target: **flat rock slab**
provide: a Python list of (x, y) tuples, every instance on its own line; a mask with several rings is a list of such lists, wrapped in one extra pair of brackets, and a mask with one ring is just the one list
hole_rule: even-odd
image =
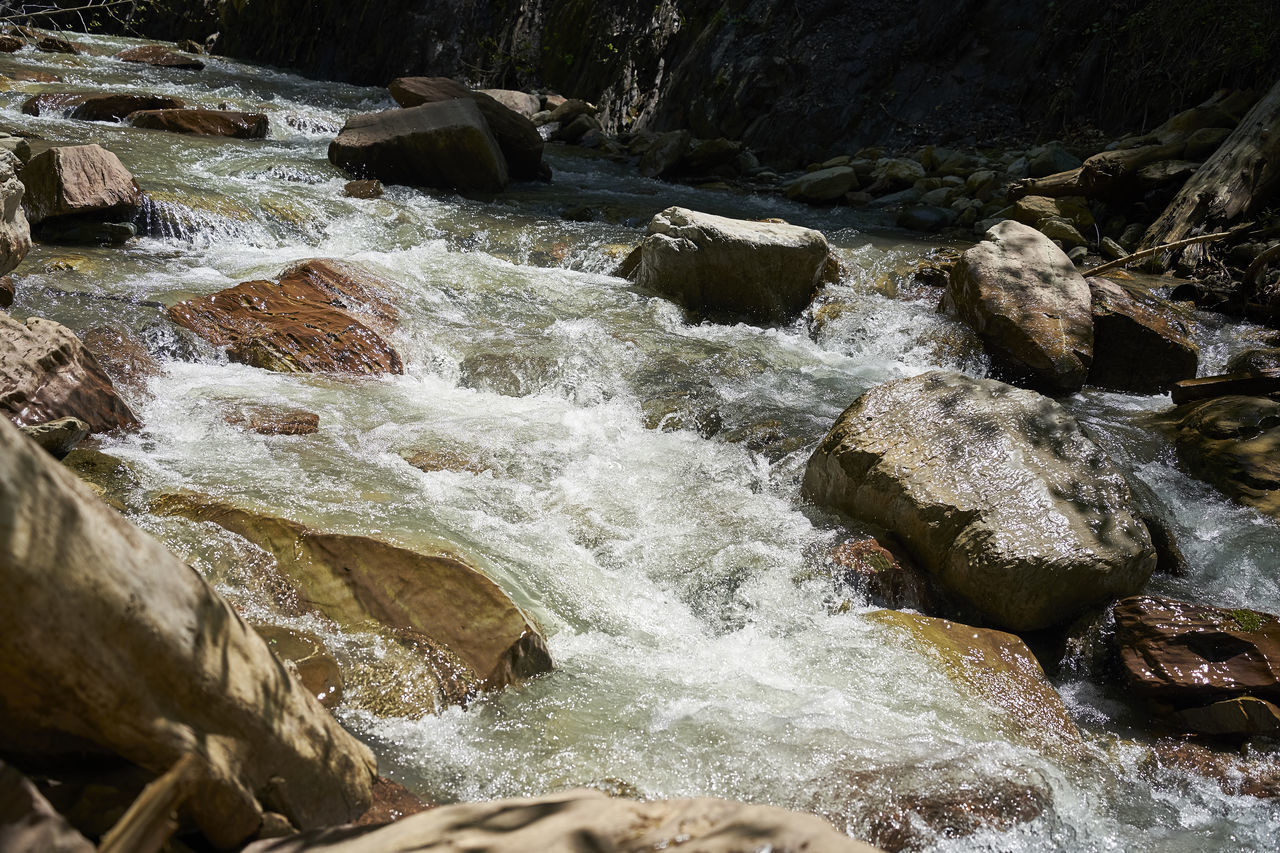
[(128, 62), (146, 64), (156, 67), (175, 68), (193, 70), (202, 70), (205, 66), (204, 62), (192, 56), (182, 54), (159, 45), (151, 44), (128, 49), (115, 54), (115, 58)]
[(375, 178), (387, 183), (470, 192), (497, 193), (506, 189), (509, 178), (508, 163), (479, 106), (472, 99), (454, 99), (428, 103), (410, 108), (350, 116), (328, 150), (329, 160), (358, 178)]
[(455, 853), (480, 850), (489, 853), (583, 853), (648, 853), (652, 851), (688, 849), (704, 853), (742, 853), (765, 850), (813, 853), (873, 853), (877, 849), (851, 839), (814, 815), (717, 799), (658, 800), (645, 802), (611, 797), (595, 790), (574, 790), (533, 799), (501, 800), (443, 806), (362, 832), (342, 828), (251, 844), (244, 853), (390, 853), (394, 851), (427, 850)]
[(127, 121), (134, 127), (184, 134), (245, 139), (261, 139), (267, 136), (269, 129), (267, 115), (238, 111), (187, 108), (183, 109), (146, 109), (128, 114)]
[(353, 264), (323, 259), (301, 262), (285, 270), (278, 281), (250, 281), (202, 298), (179, 303), (168, 308), (170, 318), (216, 345), (226, 346), (229, 359), (279, 372), (330, 372), (364, 374), (403, 373), (401, 357), (382, 334), (391, 327), (394, 312), (382, 299), (377, 278)]
[(266, 645), (197, 572), (101, 501), (70, 472), (0, 419), (0, 584), (5, 590), (0, 606), (0, 748), (7, 756), (72, 757), (81, 761), (86, 749), (116, 755), (152, 773), (163, 773), (188, 752), (200, 757), (199, 780), (186, 807), (214, 847), (230, 848), (257, 830), (265, 801), (299, 827), (313, 828), (354, 819), (370, 804), (374, 759), (274, 658)]
[(809, 304), (827, 271), (831, 256), (826, 238), (818, 231), (784, 223), (737, 220), (671, 206), (654, 217), (649, 223), (632, 276), (636, 284), (657, 292), (696, 312), (746, 317), (757, 322), (781, 322), (797, 316)]
[(1139, 591), (1155, 567), (1156, 557), (1147, 528), (1131, 511), (1132, 495), (1122, 474), (1099, 447), (1087, 438), (1066, 410), (1049, 398), (996, 381), (937, 371), (873, 387), (841, 415), (808, 462), (803, 493), (816, 503), (873, 522), (895, 534), (942, 588), (996, 626), (1017, 632), (1062, 624), (1089, 606)]
[(1086, 381), (1092, 361), (1094, 339), (1090, 289), (1067, 255), (1036, 229), (1008, 219), (992, 227), (981, 242), (963, 253), (951, 272), (948, 284), (948, 298), (961, 319), (973, 328), (1015, 381), (1055, 393), (1074, 393)]
[(179, 98), (150, 94), (100, 94), (43, 92), (33, 96), (22, 104), (22, 112), (29, 115), (59, 115), (73, 119), (97, 121), (120, 121), (130, 114), (142, 110), (172, 109), (185, 107), (185, 103)]
[(26, 191), (23, 203), (32, 227), (54, 217), (90, 214), (100, 219), (129, 220), (143, 201), (143, 193), (131, 174), (114, 153), (95, 144), (55, 147), (33, 156), (22, 170), (20, 177)]
[(41, 318), (29, 318), (24, 324), (0, 313), (0, 412), (20, 427), (41, 424), (67, 417), (79, 418), (95, 433), (137, 426), (137, 419), (115, 390), (110, 380), (76, 335), (61, 324)]

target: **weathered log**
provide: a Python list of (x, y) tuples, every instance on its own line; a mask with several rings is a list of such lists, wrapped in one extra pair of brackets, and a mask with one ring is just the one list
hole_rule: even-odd
[[(1197, 231), (1219, 231), (1249, 215), (1267, 201), (1280, 182), (1280, 82), (1277, 82), (1246, 116), (1228, 138), (1184, 186), (1157, 221), (1146, 231), (1140, 249), (1178, 241)], [(1176, 258), (1171, 254), (1164, 262), (1166, 270)]]
[(1014, 183), (1008, 192), (1008, 198), (1012, 201), (1027, 195), (1039, 195), (1053, 197), (1080, 195), (1092, 198), (1126, 194), (1131, 190), (1141, 190), (1139, 174), (1144, 168), (1163, 161), (1179, 160), (1186, 149), (1185, 141), (1100, 152), (1088, 158), (1080, 168), (1035, 179), (1026, 179)]
[(1007, 195), (1008, 200), (1012, 202), (1029, 195), (1056, 197), (1083, 195), (1082, 167), (1050, 175), (1045, 177), (1019, 180), (1010, 185)]

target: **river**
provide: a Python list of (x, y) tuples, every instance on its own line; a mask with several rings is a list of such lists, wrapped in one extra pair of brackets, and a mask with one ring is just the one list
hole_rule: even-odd
[[(908, 285), (901, 271), (937, 245), (872, 229), (865, 213), (798, 206), (775, 196), (662, 184), (601, 157), (549, 146), (552, 183), (520, 186), (489, 203), (391, 186), (380, 200), (348, 199), (324, 151), (349, 113), (394, 106), (385, 91), (315, 81), (214, 57), (202, 73), (131, 65), (101, 55), (67, 56), (28, 51), (0, 56), (0, 73), (48, 71), (62, 82), (11, 81), (0, 96), (2, 126), (57, 141), (97, 142), (114, 151), (155, 199), (148, 233), (117, 249), (36, 246), (18, 271), (14, 316), (45, 315), (73, 327), (124, 326), (161, 355), (165, 368), (144, 393), (124, 391), (145, 426), (102, 441), (102, 449), (127, 461), (150, 492), (192, 489), (321, 527), (423, 548), (447, 543), (468, 554), (544, 627), (557, 669), (518, 688), (433, 714), (416, 714), (412, 665), (392, 661), (385, 638), (280, 611), (256, 577), (270, 561), (242, 541), (204, 525), (140, 515), (134, 519), (203, 571), (249, 618), (316, 631), (334, 649), (349, 683), (338, 718), (377, 751), (383, 772), (439, 802), (542, 793), (587, 783), (646, 797), (712, 795), (819, 811), (859, 835), (866, 814), (905, 792), (940, 792), (1005, 780), (1048, 792), (1046, 809), (1032, 821), (957, 838), (922, 836), (937, 850), (1274, 850), (1280, 815), (1275, 802), (1224, 795), (1214, 782), (1144, 765), (1147, 747), (1116, 700), (1077, 674), (1056, 681), (1089, 744), (1084, 761), (1045, 754), (1011, 736), (1009, 721), (960, 692), (930, 661), (863, 616), (872, 606), (824, 576), (821, 556), (849, 533), (838, 519), (803, 504), (798, 483), (809, 454), (844, 407), (873, 384), (941, 367), (982, 375), (986, 366), (965, 329), (936, 312), (937, 292)], [(354, 260), (392, 281), (401, 317), (393, 337), (406, 373), (374, 380), (279, 374), (230, 363), (215, 349), (177, 332), (158, 306), (278, 273), (293, 260), (314, 256)], [(672, 204), (740, 217), (777, 217), (823, 230), (841, 257), (846, 275), (819, 298), (844, 307), (782, 328), (687, 323), (678, 307), (608, 274), (652, 214)], [(1280, 613), (1280, 528), (1180, 472), (1147, 418), (1168, 399), (1087, 391), (1064, 402), (1111, 454), (1161, 495), (1194, 570), (1186, 578), (1154, 577), (1152, 593)], [(266, 112), (272, 129), (266, 141), (211, 140), (19, 113), (31, 92), (103, 89), (174, 94), (196, 104)], [(318, 412), (322, 428), (313, 436), (262, 436), (226, 423), (227, 411), (249, 403)], [(1257, 331), (1202, 315), (1203, 374), (1214, 372)], [(421, 450), (467, 461), (466, 470), (419, 471), (403, 458)], [(77, 35), (90, 50), (107, 55), (136, 41)]]

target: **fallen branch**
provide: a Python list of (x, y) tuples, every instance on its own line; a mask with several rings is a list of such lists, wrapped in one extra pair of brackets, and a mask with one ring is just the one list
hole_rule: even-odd
[(102, 839), (97, 853), (155, 853), (161, 849), (178, 826), (173, 813), (191, 794), (201, 769), (200, 760), (193, 754), (188, 753), (178, 760), (170, 770), (146, 786), (127, 811)]
[(0, 17), (0, 22), (11, 22), (15, 20), (48, 17), (61, 14), (102, 9), (123, 5), (135, 5), (138, 0), (103, 0), (103, 2), (91, 3), (77, 7), (61, 8), (53, 8), (46, 10), (26, 11), (11, 15)]
[(1226, 231), (1197, 236), (1154, 247), (1137, 252), (1099, 266), (1086, 271), (1090, 275), (1095, 276), (1102, 273), (1157, 254), (1169, 250), (1174, 250), (1195, 244), (1215, 241), (1235, 234), (1238, 229), (1234, 229)]

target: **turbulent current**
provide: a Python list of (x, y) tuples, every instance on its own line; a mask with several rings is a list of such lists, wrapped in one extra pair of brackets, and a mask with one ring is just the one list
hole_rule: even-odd
[[(981, 376), (987, 367), (968, 332), (936, 311), (938, 292), (910, 284), (904, 271), (935, 246), (871, 232), (855, 212), (801, 207), (772, 196), (662, 184), (590, 153), (548, 146), (554, 178), (484, 202), (392, 186), (380, 200), (349, 199), (325, 149), (349, 113), (393, 106), (385, 91), (322, 83), (212, 57), (202, 73), (128, 65), (107, 56), (132, 41), (81, 37), (101, 57), (22, 53), (0, 57), (0, 74), (48, 72), (61, 82), (1, 81), (2, 126), (52, 141), (97, 142), (117, 153), (151, 197), (143, 235), (119, 249), (37, 246), (17, 272), (16, 317), (47, 316), (71, 327), (124, 326), (162, 356), (164, 370), (143, 392), (123, 391), (145, 426), (102, 442), (153, 492), (191, 489), (324, 528), (421, 548), (445, 543), (466, 553), (544, 627), (557, 669), (518, 688), (429, 714), (415, 696), (413, 664), (394, 657), (383, 639), (280, 610), (260, 582), (271, 561), (242, 540), (202, 525), (141, 515), (134, 519), (206, 574), (250, 618), (316, 631), (334, 649), (349, 684), (337, 716), (377, 751), (383, 772), (435, 802), (543, 793), (588, 784), (643, 797), (714, 795), (819, 812), (853, 835), (866, 835), (865, 816), (899, 798), (1016, 783), (1045, 793), (1039, 816), (960, 837), (922, 833), (943, 850), (1274, 849), (1280, 826), (1276, 801), (1224, 795), (1215, 782), (1155, 766), (1128, 713), (1069, 666), (1056, 682), (1088, 743), (1084, 758), (1047, 754), (1019, 740), (1002, 714), (961, 693), (931, 661), (864, 616), (871, 605), (823, 573), (823, 555), (850, 533), (842, 521), (804, 504), (798, 488), (806, 459), (839, 413), (871, 385), (941, 366)], [(279, 374), (235, 364), (166, 321), (163, 305), (278, 273), (293, 260), (312, 257), (348, 258), (393, 281), (401, 319), (392, 336), (406, 373), (374, 380)], [(652, 214), (672, 204), (743, 218), (779, 217), (824, 231), (847, 271), (800, 321), (782, 328), (690, 323), (675, 305), (609, 274)], [(1168, 399), (1087, 391), (1064, 401), (1096, 439), (1165, 500), (1193, 572), (1153, 578), (1150, 591), (1220, 605), (1280, 612), (1280, 528), (1178, 471), (1169, 446), (1146, 422)], [(266, 112), (272, 129), (266, 141), (211, 140), (20, 113), (30, 93), (74, 89), (174, 94), (192, 104)], [(311, 436), (262, 436), (227, 423), (228, 412), (251, 403), (319, 413), (321, 431)], [(1204, 315), (1202, 373), (1214, 373), (1251, 333)], [(463, 462), (424, 472), (404, 461), (417, 452)]]

